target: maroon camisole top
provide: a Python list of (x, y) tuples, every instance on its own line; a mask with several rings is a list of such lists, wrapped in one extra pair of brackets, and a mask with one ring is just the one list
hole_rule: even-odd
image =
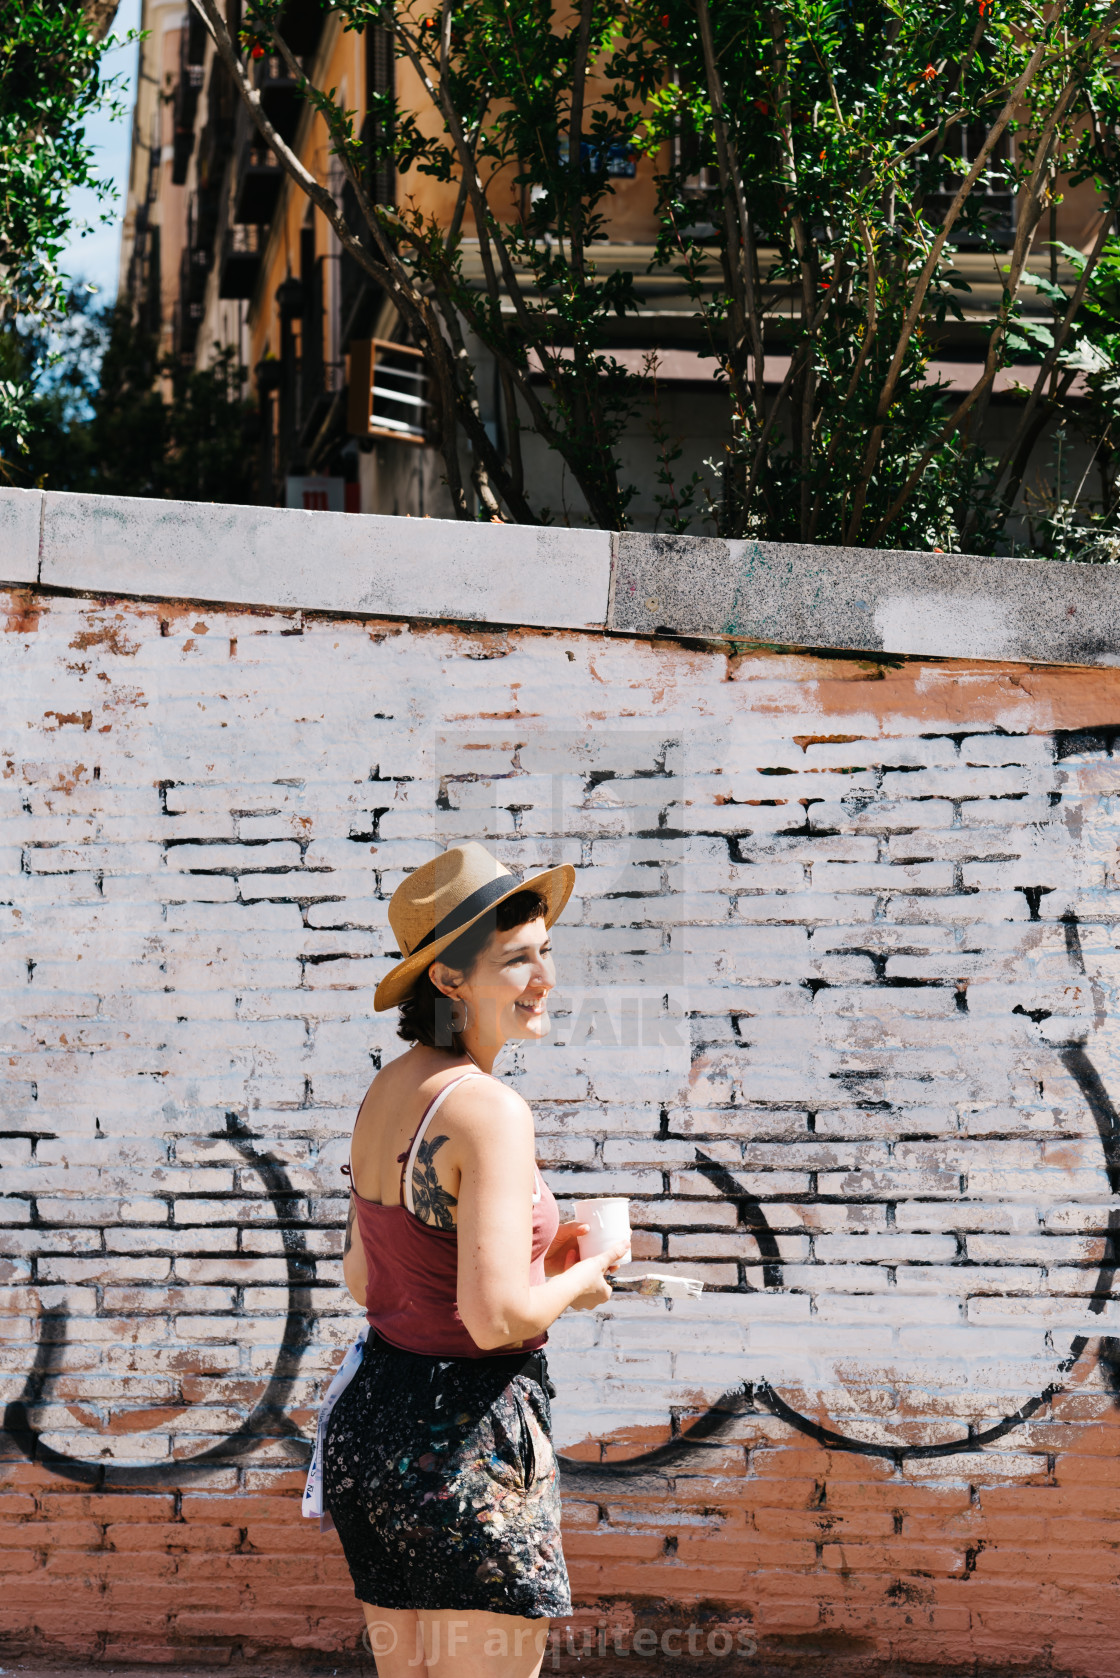
[[(388, 1343), (405, 1350), (438, 1357), (518, 1356), (547, 1342), (547, 1333), (521, 1342), (516, 1350), (505, 1354), (477, 1347), (462, 1322), (457, 1307), (457, 1232), (438, 1229), (421, 1222), (412, 1211), (411, 1176), (413, 1164), (429, 1123), (446, 1096), (465, 1079), (485, 1074), (469, 1072), (445, 1085), (426, 1109), (408, 1150), (399, 1157), (402, 1162), (400, 1192), (404, 1203), (382, 1204), (366, 1200), (353, 1188), (357, 1224), (367, 1264), (366, 1316), (370, 1324)], [(539, 1286), (546, 1280), (543, 1259), (559, 1228), (559, 1211), (554, 1197), (537, 1170), (533, 1205), (530, 1286)]]

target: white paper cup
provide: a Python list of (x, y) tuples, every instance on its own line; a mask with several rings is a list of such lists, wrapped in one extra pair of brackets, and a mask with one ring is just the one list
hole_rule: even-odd
[(589, 1234), (578, 1236), (578, 1247), (581, 1260), (599, 1254), (626, 1237), (629, 1244), (617, 1263), (624, 1264), (631, 1262), (629, 1208), (629, 1200), (624, 1197), (581, 1200), (574, 1203), (575, 1222), (590, 1224)]

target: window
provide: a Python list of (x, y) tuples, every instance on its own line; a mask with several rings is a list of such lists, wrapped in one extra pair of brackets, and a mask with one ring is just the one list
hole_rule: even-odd
[[(951, 242), (962, 248), (982, 248), (990, 243), (1004, 248), (1013, 244), (1015, 227), (1015, 196), (1007, 171), (1010, 155), (1010, 140), (1005, 130), (988, 161), (986, 183), (982, 178), (973, 189), (950, 236)], [(960, 158), (970, 166), (980, 152), (988, 131), (985, 123), (954, 124), (947, 132), (944, 155), (951, 158)], [(926, 218), (936, 223), (944, 218), (964, 177), (954, 172), (945, 179), (941, 190), (927, 194), (925, 201)]]

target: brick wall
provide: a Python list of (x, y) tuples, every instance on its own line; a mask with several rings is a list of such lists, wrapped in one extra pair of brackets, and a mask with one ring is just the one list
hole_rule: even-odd
[(746, 652), (567, 631), (467, 629), (16, 592), (6, 594), (0, 650), (0, 893), (5, 1071), (0, 1139), (5, 1426), (0, 1501), (4, 1649), (190, 1665), (266, 1654), (275, 1665), (354, 1650), (359, 1622), (337, 1543), (297, 1517), (312, 1406), (356, 1325), (338, 1270), (347, 1134), (373, 1069), (401, 1046), (370, 1000), (389, 959), (385, 904), (405, 872), (456, 837), (479, 837), (517, 868), (571, 860), (579, 883), (556, 939), (562, 990), (553, 1042), (506, 1064), (537, 1113), (540, 1158), (559, 1197), (623, 1191), (633, 1198), (636, 1255), (706, 1280), (699, 1301), (626, 1300), (557, 1324), (551, 1342), (570, 1565), (582, 1629), (606, 1626), (598, 1671), (634, 1669), (612, 1640), (698, 1624), (691, 1668), (729, 1669), (711, 1628), (731, 1628), (764, 1665), (853, 1674), (895, 1663), (1116, 1675), (1119, 1329), (1112, 1295), (1120, 1181), (1117, 1040), (1120, 671)]

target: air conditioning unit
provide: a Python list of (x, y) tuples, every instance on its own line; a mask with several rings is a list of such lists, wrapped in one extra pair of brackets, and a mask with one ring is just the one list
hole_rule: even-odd
[(409, 346), (378, 339), (351, 341), (348, 404), (348, 430), (354, 436), (378, 436), (416, 443), (426, 442), (429, 405), (428, 397), (428, 375), (421, 352)]

